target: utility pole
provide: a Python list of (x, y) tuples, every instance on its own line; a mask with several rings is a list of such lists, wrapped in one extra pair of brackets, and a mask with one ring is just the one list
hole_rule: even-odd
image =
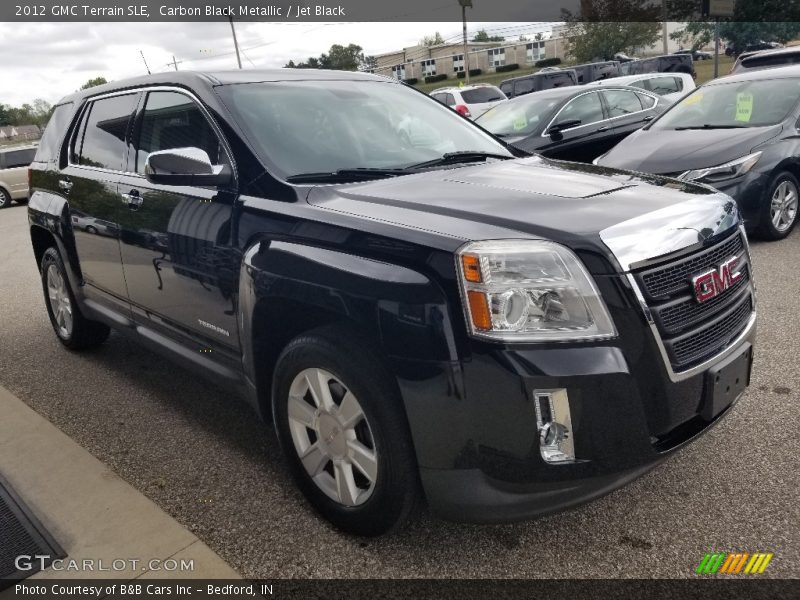
[(463, 36), (464, 67), (465, 75), (465, 83), (469, 84), (470, 80), (469, 69), (470, 71), (468, 52), (467, 25), (466, 14), (466, 7), (472, 8), (472, 0), (458, 0), (462, 10)]
[(167, 65), (171, 65), (173, 66), (175, 71), (178, 71), (178, 62), (175, 57), (175, 55), (172, 56), (173, 59), (171, 63), (167, 63)]
[(151, 72), (147, 63), (144, 55), (142, 50), (140, 50), (140, 54), (145, 65), (148, 75), (152, 73)]
[(235, 47), (238, 66), (239, 69), (242, 69), (242, 65), (238, 43), (232, 16), (230, 16), (229, 19), (234, 45)]
[(668, 41), (667, 6), (667, 0), (662, 0), (662, 32), (663, 50), (663, 54), (668, 54)]
[(720, 42), (719, 21), (719, 17), (715, 17), (714, 38), (715, 49), (714, 56), (714, 79), (719, 78), (719, 56)]

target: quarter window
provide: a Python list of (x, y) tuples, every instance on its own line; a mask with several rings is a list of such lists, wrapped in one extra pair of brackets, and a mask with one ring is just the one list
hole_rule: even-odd
[(683, 79), (676, 77), (659, 77), (649, 80), (649, 87), (646, 88), (659, 95), (675, 93), (681, 92), (683, 89)]
[(36, 155), (36, 160), (42, 162), (47, 162), (57, 158), (60, 150), (59, 146), (68, 123), (69, 116), (72, 114), (73, 104), (69, 103), (56, 106), (49, 120), (44, 133), (40, 141)]
[(206, 151), (213, 164), (219, 164), (221, 156), (221, 149), (218, 137), (203, 113), (194, 101), (184, 94), (176, 92), (151, 92), (148, 96), (143, 117), (136, 156), (136, 173), (143, 173), (147, 157), (151, 152), (179, 148), (194, 147)]
[(90, 104), (83, 118), (83, 122), (73, 149), (73, 161), (81, 165), (117, 170), (122, 170), (126, 152), (126, 135), (131, 117), (136, 107), (137, 94), (128, 94), (96, 100)]

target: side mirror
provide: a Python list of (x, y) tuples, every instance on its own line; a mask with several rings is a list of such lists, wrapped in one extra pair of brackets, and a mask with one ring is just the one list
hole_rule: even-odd
[(546, 132), (551, 138), (555, 140), (559, 140), (563, 137), (562, 132), (568, 129), (579, 126), (583, 121), (576, 119), (562, 121), (551, 126)]
[(195, 147), (186, 147), (157, 151), (149, 154), (145, 166), (145, 176), (150, 183), (170, 185), (221, 186), (231, 183), (232, 175), (229, 165), (213, 165), (208, 155), (205, 151)]

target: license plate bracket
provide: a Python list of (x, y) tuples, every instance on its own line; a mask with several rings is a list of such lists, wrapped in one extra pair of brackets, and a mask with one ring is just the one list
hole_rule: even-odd
[(701, 415), (706, 421), (711, 421), (722, 412), (743, 392), (750, 382), (753, 354), (753, 349), (751, 343), (745, 343), (740, 350), (725, 361), (715, 366), (706, 373), (704, 400)]

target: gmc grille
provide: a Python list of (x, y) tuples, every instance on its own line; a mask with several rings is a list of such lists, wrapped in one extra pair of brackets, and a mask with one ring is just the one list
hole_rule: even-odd
[[(753, 301), (751, 268), (742, 235), (739, 231), (711, 247), (684, 257), (634, 272), (634, 276), (643, 294), (674, 371), (686, 370), (715, 356), (727, 348), (746, 328), (754, 308)], [(695, 297), (691, 278), (707, 271), (718, 268), (720, 264), (734, 256), (739, 259), (738, 269), (743, 276), (730, 287), (712, 299), (701, 304)]]

